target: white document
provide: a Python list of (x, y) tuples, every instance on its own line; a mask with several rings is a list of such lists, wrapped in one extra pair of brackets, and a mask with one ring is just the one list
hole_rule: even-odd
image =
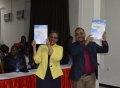
[(36, 44), (46, 44), (48, 31), (48, 25), (34, 25), (34, 39), (36, 42)]
[(103, 38), (102, 37), (105, 31), (106, 24), (106, 20), (102, 20), (94, 19), (92, 21), (91, 33), (89, 34), (93, 35), (91, 36), (95, 38), (93, 39), (98, 39), (102, 40)]

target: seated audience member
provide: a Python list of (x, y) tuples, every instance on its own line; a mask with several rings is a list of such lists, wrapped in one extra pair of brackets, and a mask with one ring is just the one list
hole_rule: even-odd
[(68, 64), (69, 58), (71, 56), (70, 53), (70, 45), (72, 44), (73, 38), (72, 36), (69, 36), (63, 46), (63, 57), (61, 63), (62, 64)]
[(13, 45), (17, 45), (19, 48), (21, 53), (22, 51), (23, 53), (24, 48), (28, 46), (30, 46), (30, 45), (27, 41), (26, 43), (26, 38), (27, 37), (23, 36), (22, 35), (21, 40), (20, 42), (17, 42)]
[(17, 46), (15, 46), (15, 45), (11, 47), (11, 54), (5, 57), (4, 60), (4, 72), (6, 73), (11, 72), (15, 72), (16, 70), (16, 66), (19, 64), (20, 71), (24, 71), (26, 69), (25, 60), (23, 59), (22, 58), (18, 53), (18, 49), (19, 50)]
[(0, 49), (0, 53), (1, 61), (5, 56), (4, 52), (5, 54), (5, 49), (6, 45), (4, 43), (3, 45), (1, 45)]
[(0, 57), (1, 61), (4, 61), (3, 58), (8, 55), (9, 55), (9, 47), (4, 44), (2, 46), (1, 44), (0, 51)]
[(9, 55), (10, 54), (9, 51), (9, 47), (7, 45), (4, 49), (4, 52), (5, 56)]
[(4, 73), (3, 67), (4, 65), (4, 57), (8, 55), (9, 55), (9, 47), (4, 44), (2, 46), (1, 44), (0, 53), (0, 63), (1, 61), (0, 65), (2, 69), (2, 73)]
[(35, 64), (34, 63), (33, 57), (31, 53), (30, 52), (30, 47), (28, 46), (24, 48), (24, 51), (22, 55), (21, 53), (21, 55), (25, 61), (26, 63), (26, 68), (29, 69), (33, 69)]

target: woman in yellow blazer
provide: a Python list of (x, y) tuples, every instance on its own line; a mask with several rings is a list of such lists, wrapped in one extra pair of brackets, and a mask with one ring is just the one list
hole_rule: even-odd
[(36, 44), (34, 39), (32, 43), (33, 48), (33, 52), (34, 58), (35, 63), (39, 64), (36, 74), (37, 76), (36, 88), (60, 88), (61, 82), (61, 75), (63, 75), (63, 73), (60, 66), (60, 60), (62, 59), (63, 53), (63, 47), (56, 44), (56, 43), (58, 40), (58, 32), (54, 30), (50, 32), (48, 39), (46, 43), (46, 45), (40, 45), (37, 51), (36, 50)]

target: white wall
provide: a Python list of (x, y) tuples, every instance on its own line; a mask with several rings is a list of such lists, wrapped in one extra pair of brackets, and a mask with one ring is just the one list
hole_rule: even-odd
[[(82, 7), (79, 8), (80, 10), (79, 10), (80, 15), (79, 16), (81, 16), (81, 19), (79, 19), (80, 21), (79, 21), (80, 22), (79, 25), (80, 27), (82, 27), (85, 31), (86, 32), (86, 36), (88, 36), (90, 34), (91, 25), (92, 25), (92, 20), (94, 18), (94, 0), (90, 0), (89, 2), (88, 0), (79, 0), (81, 2), (79, 3), (80, 6), (82, 5)], [(89, 3), (89, 6), (88, 3)], [(83, 8), (81, 9), (81, 8)], [(82, 16), (81, 15), (82, 15)], [(81, 24), (81, 25), (80, 25)]]
[[(11, 4), (11, 0), (0, 0), (0, 8), (5, 8), (1, 10), (1, 43), (3, 43), (9, 46), (10, 48), (15, 42), (19, 42), (22, 35), (25, 35), (27, 39), (28, 37), (29, 25), (29, 21), (30, 17), (29, 19), (30, 7), (30, 2), (23, 0), (12, 0), (12, 2)], [(26, 12), (27, 18), (24, 20), (17, 20), (16, 17), (16, 11), (17, 11), (20, 10), (25, 10)], [(4, 19), (4, 13), (10, 13), (8, 12), (12, 12), (12, 21), (8, 22), (5, 22)]]
[[(89, 32), (90, 34), (91, 23), (92, 25), (92, 20), (91, 20), (94, 16), (94, 1), (92, 0), (88, 2), (87, 0), (69, 0), (69, 13), (70, 27), (70, 31), (72, 36), (74, 37), (74, 31), (77, 27), (81, 27), (84, 28), (88, 36)], [(89, 6), (88, 4), (89, 2)]]
[[(70, 30), (71, 36), (75, 37), (74, 36), (74, 30), (78, 27), (79, 23), (78, 24), (79, 18), (78, 20), (79, 15), (78, 17), (79, 13), (79, 0), (69, 0), (69, 16), (70, 26)], [(75, 42), (75, 39), (74, 40)]]
[[(119, 57), (120, 53), (120, 38), (119, 40), (120, 36), (120, 0), (101, 0), (105, 3), (102, 3), (103, 8), (102, 9), (103, 14), (102, 12), (101, 17), (106, 19), (107, 21), (106, 30), (108, 43), (109, 45), (109, 53), (106, 55), (104, 61), (102, 58), (102, 61), (101, 61), (103, 65), (102, 66), (100, 70), (100, 83), (116, 86), (120, 87), (120, 55)], [(111, 68), (110, 69), (108, 72), (107, 68)]]

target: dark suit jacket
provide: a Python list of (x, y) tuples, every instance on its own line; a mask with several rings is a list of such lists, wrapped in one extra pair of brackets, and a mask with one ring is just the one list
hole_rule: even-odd
[[(21, 54), (22, 59), (24, 59), (26, 65), (26, 60), (24, 54)], [(29, 55), (29, 61), (30, 61), (34, 58), (33, 57), (32, 55)], [(34, 64), (33, 63), (35, 62), (31, 63), (30, 62), (31, 67), (32, 70), (34, 68)], [(26, 68), (27, 70), (27, 67)]]
[(84, 52), (87, 47), (90, 54), (90, 58), (92, 62), (96, 69), (95, 74), (96, 72), (96, 78), (98, 78), (98, 65), (99, 65), (97, 61), (97, 53), (107, 53), (109, 49), (108, 44), (107, 45), (102, 42), (102, 46), (100, 46), (94, 42), (88, 42), (90, 43), (86, 46), (85, 44), (81, 45), (77, 42), (76, 42), (72, 44), (71, 47), (71, 53), (73, 60), (73, 65), (71, 66), (70, 77), (73, 81), (77, 81), (81, 78), (84, 68), (85, 63), (84, 56)]

